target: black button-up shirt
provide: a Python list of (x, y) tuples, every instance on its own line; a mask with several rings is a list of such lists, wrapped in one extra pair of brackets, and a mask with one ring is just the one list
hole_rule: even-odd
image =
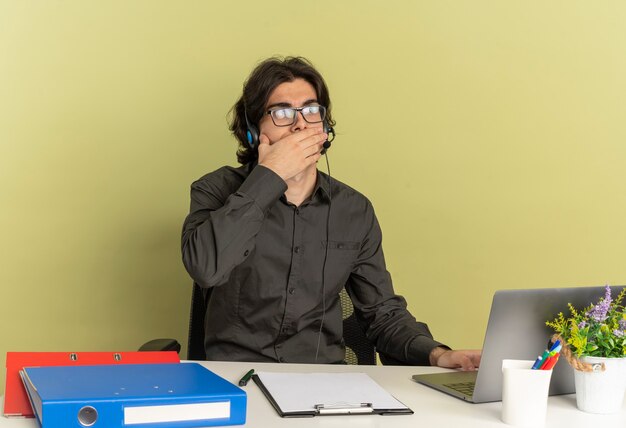
[(250, 173), (247, 167), (224, 167), (199, 179), (191, 185), (191, 207), (183, 228), (182, 243), (183, 263), (194, 281), (202, 287), (213, 287), (205, 321), (205, 347), (208, 360), (315, 362), (320, 325), (322, 330), (317, 363), (337, 363), (344, 359), (342, 316), (339, 293), (344, 286), (352, 299), (357, 317), (365, 329), (366, 335), (380, 351), (405, 363), (427, 364), (430, 351), (441, 344), (433, 340), (426, 324), (419, 322), (408, 312), (405, 299), (394, 293), (390, 276), (385, 267), (381, 231), (371, 203), (360, 193), (319, 171), (312, 197), (298, 207), (286, 201), (284, 194), (288, 186), (277, 174), (262, 166), (256, 166)]

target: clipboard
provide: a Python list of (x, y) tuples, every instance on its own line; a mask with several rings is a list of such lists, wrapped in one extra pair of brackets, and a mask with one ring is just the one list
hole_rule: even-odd
[(386, 391), (365, 373), (289, 373), (259, 372), (251, 377), (281, 417), (290, 418), (336, 415), (365, 415), (369, 414), (388, 415), (409, 415), (415, 413)]

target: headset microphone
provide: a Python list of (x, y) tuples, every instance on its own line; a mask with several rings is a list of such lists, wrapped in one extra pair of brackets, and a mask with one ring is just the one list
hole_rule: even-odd
[(320, 154), (325, 154), (326, 150), (330, 148), (331, 146), (332, 141), (334, 141), (335, 137), (335, 133), (333, 127), (329, 125), (325, 120), (324, 123), (324, 132), (327, 133), (328, 137), (329, 137), (323, 144), (323, 149)]

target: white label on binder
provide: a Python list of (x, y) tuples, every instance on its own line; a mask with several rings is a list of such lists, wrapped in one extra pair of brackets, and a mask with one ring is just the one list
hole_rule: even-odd
[(124, 425), (166, 422), (174, 422), (230, 418), (230, 400), (223, 402), (200, 403), (192, 404), (164, 405), (124, 407)]

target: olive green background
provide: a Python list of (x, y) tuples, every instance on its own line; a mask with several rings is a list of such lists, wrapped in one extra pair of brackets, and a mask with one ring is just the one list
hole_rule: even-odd
[(275, 54), (307, 56), (320, 69), (330, 86), (338, 136), (329, 153), (332, 174), (371, 198), (383, 229), (386, 257), (397, 291), (405, 295), (416, 318), (427, 321), (436, 337), (456, 348), (480, 348), (493, 292), (498, 289), (626, 283), (626, 3), (619, 1), (307, 1), (36, 1), (0, 0), (0, 361), (7, 351), (131, 351), (152, 337), (175, 337), (185, 344), (191, 283), (180, 261), (180, 229), (188, 208), (189, 185), (194, 179), (225, 164), (235, 165), (236, 144), (227, 129), (227, 112), (240, 93), (243, 81), (259, 60)]

